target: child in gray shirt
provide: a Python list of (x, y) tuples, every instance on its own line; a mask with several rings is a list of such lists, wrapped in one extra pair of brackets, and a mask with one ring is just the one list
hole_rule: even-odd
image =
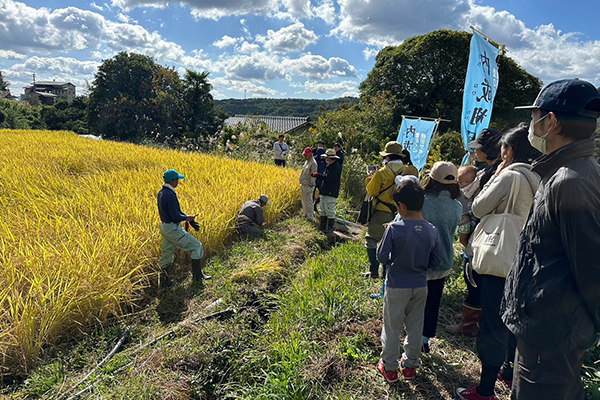
[[(398, 366), (406, 381), (414, 378), (416, 368), (419, 364), (419, 358), (422, 343), (421, 338), (427, 294), (427, 269), (440, 267), (442, 260), (442, 249), (439, 233), (433, 225), (423, 219), (421, 211), (424, 201), (424, 192), (419, 184), (411, 180), (403, 180), (394, 191), (393, 197), (402, 220), (389, 224), (377, 251), (378, 262), (388, 266), (383, 310), (382, 351), (377, 368), (389, 383), (398, 380)], [(398, 363), (400, 338), (404, 327), (407, 333), (404, 343), (404, 351), (400, 363)]]

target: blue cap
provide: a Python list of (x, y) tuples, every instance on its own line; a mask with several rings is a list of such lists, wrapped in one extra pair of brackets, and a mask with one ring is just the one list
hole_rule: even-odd
[(561, 112), (585, 117), (596, 118), (600, 117), (600, 93), (592, 84), (586, 81), (577, 79), (566, 79), (553, 82), (544, 87), (540, 92), (533, 105), (516, 107), (514, 109), (541, 109), (549, 111)]
[(173, 169), (168, 169), (163, 175), (164, 180), (165, 182), (169, 182), (176, 179), (183, 179), (184, 177), (184, 175), (180, 175), (177, 171)]

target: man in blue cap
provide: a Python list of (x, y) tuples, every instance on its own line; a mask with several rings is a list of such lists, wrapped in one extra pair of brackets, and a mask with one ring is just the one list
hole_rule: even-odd
[(195, 238), (183, 229), (181, 222), (186, 221), (194, 224), (196, 215), (187, 215), (181, 211), (179, 202), (175, 190), (178, 185), (180, 179), (184, 179), (184, 175), (180, 175), (175, 169), (169, 169), (163, 175), (164, 182), (162, 188), (159, 192), (157, 198), (157, 202), (159, 214), (161, 220), (160, 231), (162, 239), (162, 253), (158, 263), (161, 270), (162, 282), (163, 286), (171, 286), (172, 282), (169, 276), (168, 269), (174, 260), (174, 252), (178, 248), (191, 253), (193, 280), (198, 281), (211, 279), (211, 277), (203, 274), (202, 269), (203, 248), (201, 243)]
[(594, 157), (594, 134), (600, 114), (600, 93), (591, 83), (577, 79), (555, 81), (543, 88), (532, 106), (518, 107), (531, 109), (532, 117), (529, 132), (531, 145), (545, 154), (533, 162), (533, 169), (542, 179), (526, 224), (521, 234), (517, 254), (506, 282), (501, 310), (503, 322), (518, 338), (514, 369), (511, 399), (582, 400), (584, 396), (581, 378), (581, 369), (585, 350), (597, 343), (600, 330), (600, 227), (600, 167)]

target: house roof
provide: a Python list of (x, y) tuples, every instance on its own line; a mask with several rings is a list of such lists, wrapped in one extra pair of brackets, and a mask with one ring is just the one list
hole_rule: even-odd
[(241, 123), (256, 121), (260, 121), (265, 123), (271, 131), (285, 133), (289, 132), (309, 123), (309, 117), (294, 117), (274, 116), (252, 115), (234, 115), (224, 121), (225, 126), (231, 127)]
[(71, 84), (72, 85), (70, 82), (65, 82), (47, 81), (36, 81), (36, 86), (62, 86)]

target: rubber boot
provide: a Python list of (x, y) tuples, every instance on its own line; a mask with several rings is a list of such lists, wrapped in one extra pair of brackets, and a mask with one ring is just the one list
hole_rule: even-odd
[(327, 226), (326, 233), (333, 233), (334, 229), (335, 221), (335, 219), (327, 219)]
[(319, 217), (320, 221), (320, 230), (325, 233), (326, 233), (327, 225), (327, 217), (323, 215)]
[(478, 334), (479, 330), (478, 324), (481, 316), (481, 310), (471, 308), (463, 305), (463, 310), (460, 323), (456, 325), (448, 325), (444, 328), (447, 332), (455, 335), (459, 334), (475, 336)]
[(162, 267), (160, 274), (160, 285), (162, 288), (166, 288), (170, 287), (174, 284), (172, 280), (171, 280), (169, 276), (169, 272), (170, 266), (167, 267), (163, 268)]
[(379, 276), (379, 262), (377, 259), (377, 249), (375, 248), (367, 248), (367, 252), (370, 266), (370, 274), (371, 278), (378, 278)]
[(192, 259), (192, 270), (193, 280), (195, 281), (208, 280), (212, 278), (211, 276), (205, 275), (203, 274), (202, 270), (202, 266), (203, 262), (202, 259)]

